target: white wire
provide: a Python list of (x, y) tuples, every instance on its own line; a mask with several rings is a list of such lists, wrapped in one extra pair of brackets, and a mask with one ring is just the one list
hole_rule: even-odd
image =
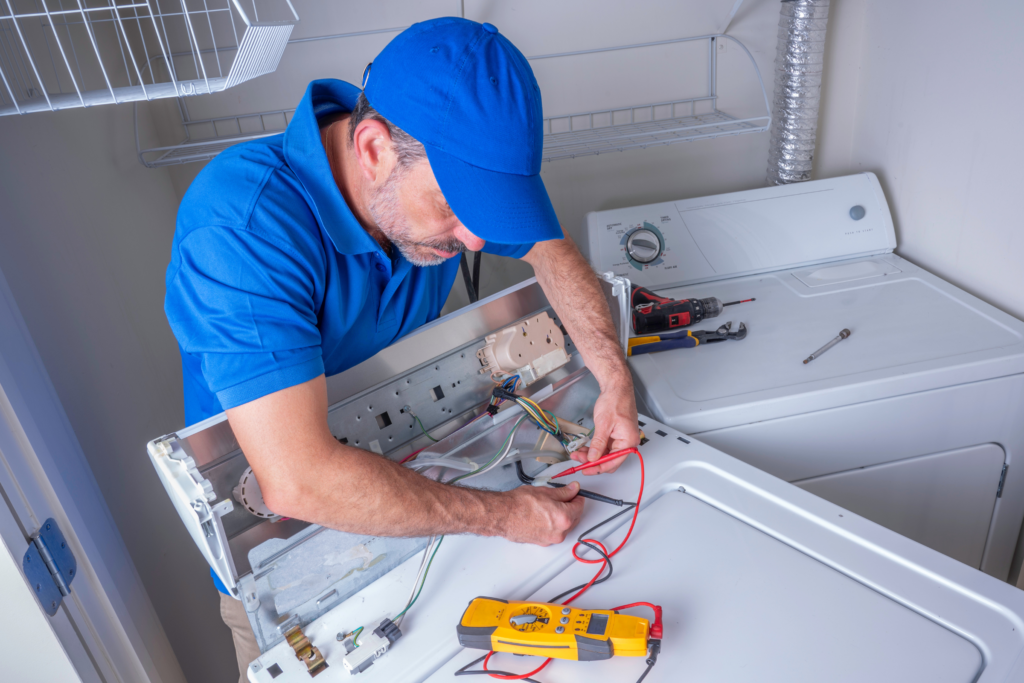
[(436, 466), (459, 470), (466, 472), (472, 472), (480, 466), (476, 464), (462, 459), (431, 458), (429, 459), (417, 459), (407, 462), (405, 466), (411, 469), (416, 469)]
[(502, 454), (489, 465), (478, 471), (472, 473), (459, 479), (460, 483), (477, 476), (479, 476), (493, 469), (501, 464), (509, 455), (513, 450), (513, 443), (517, 432), (523, 424), (527, 424), (527, 420), (520, 420), (514, 427), (507, 440), (507, 444)]
[[(412, 587), (410, 594), (405, 603), (405, 607), (409, 605), (416, 593), (418, 587), (423, 577), (424, 570), (428, 563), (428, 559), (431, 553), (432, 548), (437, 537), (436, 535), (432, 535), (428, 541), (417, 575)], [(394, 623), (398, 627), (407, 614), (402, 614)]]

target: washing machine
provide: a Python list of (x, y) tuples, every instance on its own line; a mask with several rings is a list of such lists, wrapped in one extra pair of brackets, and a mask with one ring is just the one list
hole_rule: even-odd
[[(1024, 324), (894, 253), (898, 242), (883, 190), (874, 174), (865, 174), (587, 214), (582, 245), (593, 266), (674, 299), (715, 297), (724, 302), (752, 299), (692, 326), (690, 330), (715, 330), (726, 322), (747, 328), (746, 338), (630, 357), (640, 411), (731, 455), (995, 577), (1015, 582), (1021, 560), (1018, 540), (1024, 511), (1024, 466), (1017, 462), (1024, 450)], [(803, 361), (845, 329), (850, 335), (808, 363)]]

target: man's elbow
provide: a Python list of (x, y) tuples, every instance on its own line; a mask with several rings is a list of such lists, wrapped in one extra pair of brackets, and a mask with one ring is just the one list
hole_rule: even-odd
[(305, 509), (309, 496), (301, 491), (299, 486), (294, 482), (284, 481), (272, 478), (266, 482), (259, 482), (264, 502), (271, 512), (279, 516), (304, 520), (308, 521), (308, 514)]

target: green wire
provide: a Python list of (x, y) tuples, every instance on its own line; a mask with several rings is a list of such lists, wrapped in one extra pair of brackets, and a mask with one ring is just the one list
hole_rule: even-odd
[(418, 423), (424, 435), (426, 435), (429, 439), (435, 443), (439, 441), (430, 435), (425, 428), (420, 418), (414, 415), (414, 417)]
[(358, 638), (361, 634), (365, 627), (360, 627), (353, 632), (353, 645), (358, 647)]
[[(524, 416), (519, 418), (513, 428), (506, 437), (496, 453), (491, 459), (479, 469), (483, 469), (493, 464), (505, 449), (510, 439), (515, 432), (518, 425), (527, 418)], [(452, 479), (448, 484), (453, 484), (470, 476), (477, 474), (476, 470), (464, 473)]]
[(445, 536), (441, 536), (431, 555), (423, 575), (422, 581), (416, 594), (403, 610), (402, 612), (397, 615), (391, 621), (395, 621), (403, 616), (413, 605), (417, 600), (423, 589), (431, 566), (434, 558)]

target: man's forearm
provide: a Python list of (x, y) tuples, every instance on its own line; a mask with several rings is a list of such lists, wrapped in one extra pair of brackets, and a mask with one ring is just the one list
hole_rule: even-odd
[(577, 489), (570, 486), (554, 489), (523, 487), (503, 494), (441, 484), (375, 454), (339, 444), (327, 428), (326, 381), (322, 376), (227, 411), (231, 426), (261, 486), (266, 505), (276, 513), (348, 532), (389, 536), (424, 536), (434, 534), (468, 533), (491, 536), (498, 535), (514, 540), (544, 545), (560, 542), (582, 513), (582, 499), (573, 500)]
[(603, 391), (619, 388), (632, 390), (631, 376), (625, 361), (620, 340), (611, 320), (610, 310), (598, 279), (571, 239), (566, 239), (537, 243), (525, 258), (534, 267), (538, 281), (559, 317), (568, 329), (574, 343), (584, 356), (588, 367), (597, 379)]
[(497, 493), (450, 486), (433, 481), (407, 468), (363, 450), (338, 444), (325, 446), (330, 452), (311, 455), (310, 464), (316, 466), (316, 477), (277, 477), (278, 489), (268, 504), (271, 508), (285, 510), (285, 514), (342, 531), (389, 536), (424, 536), (432, 534), (469, 533), (486, 536), (501, 535), (507, 526), (512, 500)]

